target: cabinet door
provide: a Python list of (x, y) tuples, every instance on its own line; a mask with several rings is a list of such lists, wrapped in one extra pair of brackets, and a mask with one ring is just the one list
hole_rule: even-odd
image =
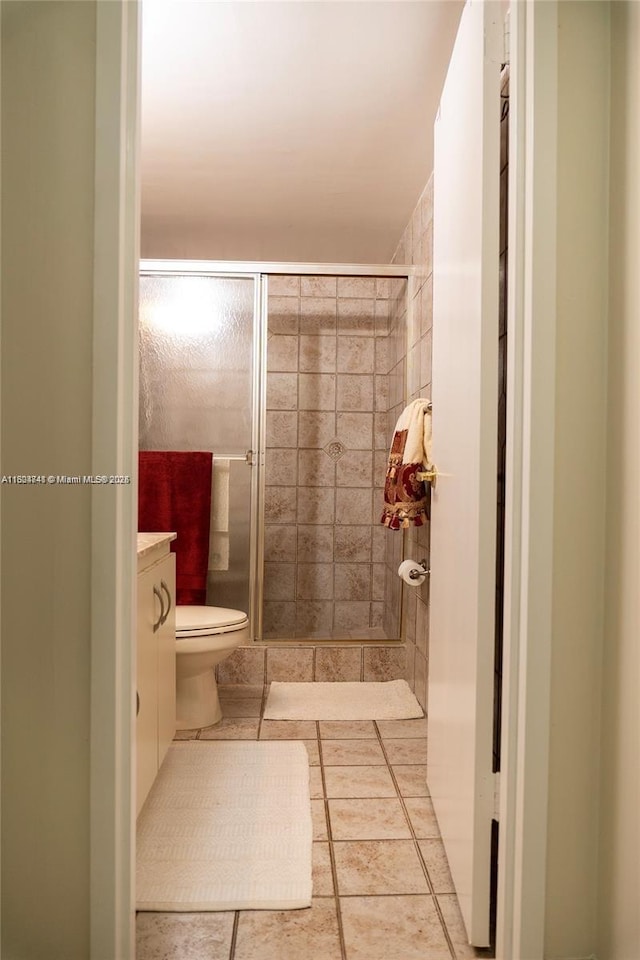
[(158, 766), (157, 751), (158, 678), (157, 634), (153, 627), (160, 620), (161, 604), (153, 589), (156, 582), (156, 566), (138, 576), (137, 621), (137, 667), (136, 684), (138, 703), (136, 726), (136, 816), (140, 810), (156, 775)]
[(175, 554), (170, 554), (158, 565), (154, 567), (156, 584), (162, 592), (166, 619), (156, 634), (158, 665), (158, 735), (157, 766), (160, 767), (169, 746), (174, 737), (176, 728), (176, 657), (175, 634)]

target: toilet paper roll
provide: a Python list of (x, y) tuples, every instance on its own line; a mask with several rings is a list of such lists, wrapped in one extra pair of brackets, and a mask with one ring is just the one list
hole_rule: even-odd
[[(408, 559), (400, 563), (398, 569), (398, 576), (405, 582), (411, 586), (418, 587), (426, 580), (426, 573), (424, 569), (420, 564), (413, 560)], [(413, 572), (414, 576), (410, 576)]]

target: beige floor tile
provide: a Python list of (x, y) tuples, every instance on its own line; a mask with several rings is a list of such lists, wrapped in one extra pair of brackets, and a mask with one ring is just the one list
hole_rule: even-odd
[(409, 840), (379, 840), (377, 841), (347, 841), (334, 843), (334, 854), (336, 862), (339, 895), (412, 894), (429, 894), (428, 884), (413, 841)]
[(456, 960), (473, 960), (487, 955), (486, 951), (476, 949), (469, 944), (466, 931), (456, 896), (444, 894), (436, 898), (441, 910), (449, 936), (454, 947)]
[(325, 802), (323, 799), (311, 799), (311, 807), (313, 826), (313, 841), (328, 840), (328, 835)]
[(330, 740), (322, 741), (322, 757), (324, 765), (376, 765), (385, 764), (385, 759), (380, 745), (376, 740)]
[(428, 796), (429, 792), (426, 780), (426, 765), (393, 765), (392, 769), (400, 790), (400, 794), (404, 797), (415, 797)]
[(311, 908), (285, 911), (241, 911), (239, 920), (234, 960), (313, 960), (341, 960), (341, 952), (335, 902), (334, 898), (319, 898), (313, 900)]
[(413, 739), (384, 739), (384, 745), (385, 751), (390, 764), (426, 764), (427, 754), (427, 742), (426, 738), (417, 738)]
[(327, 797), (338, 798), (376, 798), (393, 797), (397, 795), (395, 787), (387, 767), (379, 765), (375, 766), (363, 765), (359, 766), (324, 766), (327, 793)]
[(421, 895), (399, 895), (382, 897), (371, 896), (341, 898), (340, 903), (346, 950), (348, 960), (451, 960), (443, 929), (431, 896)]
[(322, 776), (322, 772), (320, 766), (310, 766), (309, 771), (310, 795), (312, 799), (324, 798), (324, 790)]
[(455, 894), (455, 888), (452, 880), (448, 862), (442, 841), (438, 839), (419, 840), (419, 847), (424, 859), (435, 894)]
[(262, 702), (262, 698), (250, 698), (248, 699), (229, 699), (221, 701), (221, 706), (224, 717), (230, 718), (234, 717), (255, 718), (260, 718)]
[(317, 734), (316, 721), (287, 721), (263, 720), (260, 735), (260, 739), (283, 739), (287, 740), (306, 739), (314, 738)]
[(378, 728), (383, 739), (397, 739), (420, 738), (426, 738), (427, 734), (427, 721), (425, 717), (420, 719), (376, 721)]
[(187, 740), (196, 739), (199, 731), (198, 729), (193, 729), (191, 730), (180, 730), (175, 732), (174, 740), (180, 741)]
[(329, 848), (329, 842), (314, 842), (312, 846), (313, 861), (312, 868), (313, 892), (313, 897), (324, 896), (333, 896), (335, 892), (333, 878)]
[(319, 721), (321, 739), (378, 739), (373, 721)]
[(417, 838), (440, 838), (440, 833), (432, 802), (429, 797), (417, 797), (415, 798), (405, 798), (405, 803), (411, 823)]
[(395, 799), (380, 800), (376, 799), (338, 799), (329, 801), (329, 812), (332, 840), (408, 839), (411, 834), (399, 800)]
[(320, 760), (318, 742), (316, 739), (303, 739), (309, 758), (309, 763), (312, 767), (320, 764)]
[(234, 919), (233, 911), (209, 913), (138, 913), (136, 920), (136, 960), (171, 960), (178, 957), (182, 960), (228, 960), (230, 950)]
[(238, 739), (257, 739), (259, 724), (259, 719), (247, 718), (223, 718), (217, 725), (201, 729), (199, 739), (203, 740)]

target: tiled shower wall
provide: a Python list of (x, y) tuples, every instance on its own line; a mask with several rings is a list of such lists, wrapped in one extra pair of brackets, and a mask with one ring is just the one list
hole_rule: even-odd
[(267, 439), (265, 513), (264, 638), (381, 640), (399, 637), (399, 592), (386, 589), (388, 537), (379, 522), (383, 504), (382, 489), (390, 439), (388, 414), (390, 391), (401, 389), (394, 379), (398, 350), (398, 320), (390, 335), (390, 304), (397, 314), (405, 299), (405, 281), (370, 277), (280, 276), (269, 280), (267, 366)]
[[(392, 306), (390, 325), (395, 332), (395, 366), (390, 378), (389, 430), (391, 431), (405, 403), (421, 397), (431, 398), (431, 376), (433, 297), (432, 273), (433, 237), (433, 173), (428, 181), (403, 234), (393, 259), (393, 263), (413, 265), (418, 269), (411, 282), (407, 317), (403, 319), (401, 305)], [(426, 712), (427, 702), (428, 630), (429, 618), (429, 577), (420, 587), (405, 586), (403, 593), (403, 613), (406, 654), (406, 678)], [(404, 534), (404, 556), (416, 560), (429, 559), (430, 528), (427, 524), (419, 528), (411, 526)], [(393, 559), (395, 570), (391, 569), (386, 586), (390, 596), (398, 588), (397, 564), (402, 555), (402, 532), (387, 530), (387, 556)], [(402, 390), (401, 367), (406, 370), (406, 394)]]

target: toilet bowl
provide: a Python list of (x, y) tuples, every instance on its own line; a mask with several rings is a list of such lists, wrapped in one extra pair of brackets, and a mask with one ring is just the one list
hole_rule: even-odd
[(209, 606), (178, 606), (176, 610), (176, 730), (193, 729), (212, 725), (220, 721), (222, 717), (214, 668), (235, 649), (249, 639), (249, 620), (244, 612), (232, 609)]

